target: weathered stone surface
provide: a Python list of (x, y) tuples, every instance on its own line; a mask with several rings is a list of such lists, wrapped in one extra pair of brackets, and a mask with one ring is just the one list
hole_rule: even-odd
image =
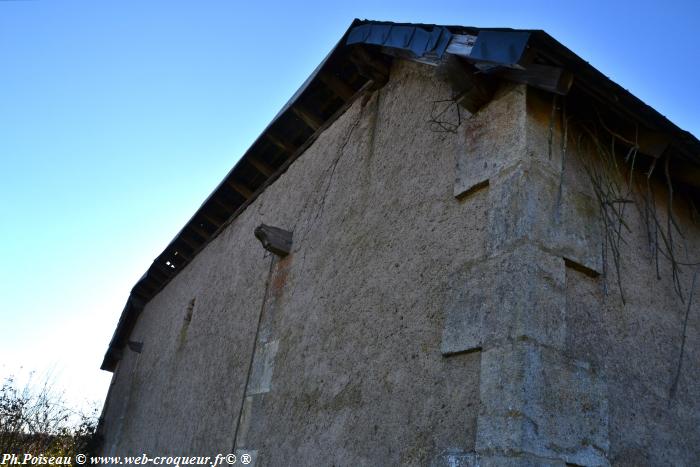
[(464, 125), (458, 131), (463, 143), (457, 146), (456, 173), (454, 196), (459, 197), (486, 181), (508, 166), (512, 165), (524, 157), (525, 150), (526, 86), (521, 85), (506, 87), (485, 107), (465, 121)]
[(489, 213), (489, 253), (494, 254), (505, 251), (523, 241), (533, 242), (558, 255), (574, 261), (598, 273), (602, 272), (601, 253), (602, 232), (600, 227), (597, 203), (587, 195), (571, 190), (568, 185), (561, 186), (561, 180), (537, 164), (523, 162), (509, 168), (491, 179), (489, 195), (493, 208)]
[(603, 274), (602, 256), (603, 233), (599, 215), (600, 209), (598, 202), (592, 196), (571, 190), (571, 186), (565, 185), (557, 196), (557, 201), (554, 206), (553, 219), (547, 236), (543, 241), (545, 246), (563, 257), (572, 261), (597, 274)]
[[(562, 96), (557, 96), (528, 86), (526, 94), (524, 130), (525, 138), (525, 160), (531, 163), (535, 163), (556, 177), (560, 176), (566, 164), (568, 159), (564, 153), (562, 120), (561, 112), (562, 106)], [(567, 153), (571, 152), (571, 141), (566, 148)]]
[(510, 453), (528, 453), (542, 458), (561, 459), (571, 463), (589, 466), (610, 465), (606, 457), (609, 449), (607, 389), (603, 377), (584, 363), (564, 357), (559, 350), (549, 348), (524, 340), (483, 351), (481, 371), (481, 402), (477, 436), (477, 453), (503, 452)]
[(493, 177), (519, 163), (537, 166), (551, 175), (557, 177), (563, 172), (564, 160), (561, 123), (557, 113), (552, 113), (552, 105), (556, 105), (557, 112), (560, 104), (552, 101), (552, 96), (524, 85), (514, 85), (510, 84), (503, 87), (489, 104), (466, 120), (464, 124), (458, 131), (462, 142), (457, 146), (456, 171), (454, 194), (455, 198), (463, 196)]
[[(506, 86), (490, 104), (466, 121), (459, 134), (463, 141), (458, 147), (454, 195), (459, 198), (488, 183), (492, 208), (489, 217), (491, 254), (525, 238), (540, 242), (545, 247), (595, 272), (602, 273), (601, 228), (598, 218), (599, 206), (589, 190), (583, 191), (580, 184), (571, 183), (571, 177), (564, 177), (565, 167), (560, 123), (551, 112), (552, 102), (539, 92), (523, 86)], [(568, 159), (578, 157), (568, 147)]]
[(274, 340), (270, 342), (260, 343), (255, 354), (252, 365), (250, 378), (246, 394), (251, 395), (263, 393), (270, 391), (274, 368), (275, 359), (279, 346), (279, 340)]
[(454, 450), (446, 450), (436, 457), (430, 465), (432, 467), (476, 467), (480, 465), (478, 456), (473, 452), (464, 452), (456, 449)]
[(518, 338), (527, 337), (552, 346), (563, 346), (565, 335), (565, 325), (564, 262), (560, 257), (552, 255), (535, 246), (525, 244), (493, 258), (475, 260), (467, 264), (464, 270), (456, 273), (451, 277), (446, 304), (446, 316), (441, 345), (441, 351), (445, 354), (467, 351)]

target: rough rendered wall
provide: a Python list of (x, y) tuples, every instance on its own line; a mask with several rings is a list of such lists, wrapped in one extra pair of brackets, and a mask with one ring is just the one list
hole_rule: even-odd
[[(645, 187), (645, 175), (637, 173), (631, 184), (639, 183), (627, 197), (638, 204), (624, 204), (624, 220), (629, 230), (623, 227), (620, 245), (620, 285), (610, 246), (606, 250), (606, 259), (601, 259), (605, 235), (592, 185), (583, 164), (596, 158), (591, 149), (578, 151), (575, 144), (578, 134), (571, 135), (566, 153), (562, 156), (560, 125), (553, 135), (553, 158), (561, 160), (561, 196), (558, 209), (554, 203), (552, 213), (576, 212), (576, 219), (569, 219), (558, 236), (545, 237), (544, 246), (562, 251), (562, 255), (605, 275), (595, 277), (568, 266), (565, 271), (566, 312), (566, 336), (562, 351), (566, 358), (589, 366), (600, 384), (607, 407), (608, 447), (601, 446), (611, 464), (617, 466), (691, 466), (700, 464), (700, 329), (699, 284), (691, 301), (682, 366), (678, 374), (683, 328), (695, 267), (681, 267), (680, 278), (684, 300), (674, 291), (670, 262), (659, 252), (658, 268), (650, 247), (646, 224), (640, 197)], [(677, 260), (696, 263), (700, 258), (700, 226), (696, 214), (676, 190), (673, 212), (680, 231), (673, 231)], [(542, 134), (548, 134), (552, 99), (529, 90), (529, 116), (537, 122)], [(668, 192), (665, 183), (652, 184), (660, 230), (667, 230)], [(679, 373), (676, 390), (672, 392), (673, 381)], [(610, 145), (610, 136), (603, 134), (605, 144)], [(656, 173), (663, 173), (663, 165), (660, 161)], [(625, 188), (630, 178), (619, 180)], [(573, 238), (565, 239), (573, 231), (578, 232)]]
[[(105, 452), (116, 455), (137, 454), (180, 454), (229, 452), (232, 433), (243, 393), (244, 380), (251, 352), (269, 264), (264, 259), (257, 240), (249, 234), (258, 224), (249, 216), (242, 216), (210, 245), (158, 295), (145, 308), (130, 339), (144, 343), (143, 352), (139, 354), (126, 350), (120, 362), (105, 413)], [(191, 323), (186, 327), (184, 319), (191, 300), (195, 299)]]
[[(450, 98), (451, 90), (426, 66), (396, 60), (388, 85), (354, 105), (145, 308), (131, 338), (145, 343), (140, 356), (128, 350), (119, 365), (105, 413), (106, 453), (209, 455), (243, 449), (255, 455), (257, 465), (607, 466), (697, 465), (700, 454), (700, 311), (697, 300), (690, 311), (684, 357), (676, 393), (669, 392), (678, 364), (685, 306), (673, 292), (668, 262), (660, 261), (660, 280), (649, 253), (645, 226), (631, 204), (625, 216), (631, 231), (622, 250), (621, 276), (627, 302), (620, 301), (613, 264), (602, 259), (603, 232), (597, 203), (580, 161), (592, 156), (569, 145), (564, 152), (559, 114), (552, 124), (552, 97), (520, 85), (503, 85), (492, 102), (459, 127), (457, 134), (433, 132), (427, 122), (437, 101)], [(282, 261), (265, 252), (252, 234), (260, 222), (294, 231), (293, 253)], [(700, 250), (700, 232), (681, 200), (674, 205), (690, 256)], [(658, 213), (664, 218), (664, 189), (657, 185)], [(680, 276), (686, 292), (691, 278), (688, 269)], [(193, 298), (192, 320), (185, 328), (185, 316)]]
[[(455, 195), (468, 194), (488, 180), (489, 213), (487, 250), (484, 260), (467, 266), (457, 277), (462, 289), (448, 306), (443, 348), (451, 351), (481, 349), (481, 395), (475, 454), (454, 457), (469, 465), (478, 461), (483, 465), (617, 465), (621, 466), (696, 465), (700, 455), (700, 401), (697, 382), (700, 375), (700, 309), (696, 295), (690, 310), (684, 356), (675, 394), (671, 393), (680, 355), (684, 318), (688, 308), (693, 269), (686, 266), (680, 276), (685, 303), (674, 292), (669, 262), (660, 254), (658, 278), (654, 256), (650, 253), (646, 225), (637, 206), (625, 203), (623, 235), (620, 251), (620, 276), (626, 302), (622, 302), (610, 246), (603, 257), (605, 230), (601, 223), (600, 208), (583, 163), (597, 160), (590, 147), (579, 149), (574, 143), (580, 135), (570, 133), (567, 145), (562, 145), (561, 111), (552, 113), (552, 96), (520, 87), (496, 101), (467, 122), (457, 160)], [(700, 249), (700, 229), (688, 204), (676, 194), (673, 211), (684, 237), (674, 232), (679, 261), (697, 262)], [(668, 190), (661, 184), (655, 184), (656, 208), (662, 228), (667, 225)], [(511, 128), (499, 125), (503, 114), (513, 115)], [(628, 197), (639, 201), (638, 190)], [(617, 182), (626, 187), (624, 176)]]
[[(620, 293), (613, 260), (608, 260), (608, 279), (593, 278), (571, 268), (566, 269), (567, 337), (565, 351), (574, 358), (590, 362), (606, 383), (609, 421), (609, 457), (613, 465), (626, 467), (667, 465), (680, 466), (700, 465), (700, 280), (696, 285), (689, 309), (688, 304), (695, 267), (682, 267), (680, 277), (684, 301), (674, 291), (670, 262), (659, 253), (658, 274), (655, 258), (650, 250), (646, 223), (639, 209), (627, 204), (624, 217), (630, 231), (623, 234), (620, 271), (622, 295)], [(700, 258), (700, 224), (683, 197), (674, 198), (674, 215), (680, 230), (673, 233), (678, 261), (697, 262)], [(668, 193), (664, 184), (655, 182), (656, 207), (661, 229), (666, 230)], [(586, 184), (588, 180), (573, 157), (565, 178), (569, 185)], [(685, 346), (680, 373), (678, 368), (686, 311), (688, 315)], [(677, 375), (678, 379), (675, 391), (671, 390)], [(605, 294), (604, 281), (609, 289)]]
[[(466, 205), (452, 197), (456, 135), (431, 132), (427, 123), (433, 100), (450, 97), (448, 85), (434, 79), (432, 68), (397, 61), (388, 84), (364, 102), (356, 102), (297, 161), (146, 307), (131, 338), (145, 342), (142, 354), (125, 351), (105, 415), (106, 451), (117, 453), (230, 453), (237, 433), (237, 449), (257, 450), (257, 465), (369, 465), (424, 465), (445, 449), (473, 450), (479, 399), (479, 352), (442, 357), (440, 346), (450, 273), (480, 254), (485, 245), (486, 197), (478, 192)], [(294, 231), (293, 254), (279, 262), (264, 251), (253, 236), (253, 228), (262, 222)], [(186, 334), (182, 333), (183, 317), (192, 298), (196, 305)], [(260, 312), (262, 316), (251, 376), (247, 377)], [(248, 398), (242, 398), (246, 378)]]
[[(454, 295), (446, 304), (447, 321), (442, 346), (445, 352), (481, 350), (480, 401), (475, 452), (448, 455), (444, 463), (460, 462), (464, 465), (616, 465), (620, 466), (697, 465), (700, 460), (700, 358), (700, 310), (696, 296), (690, 310), (684, 355), (675, 395), (671, 391), (677, 370), (693, 269), (686, 266), (680, 276), (685, 303), (674, 292), (669, 262), (660, 255), (658, 276), (641, 213), (634, 204), (625, 204), (623, 236), (620, 275), (626, 302), (622, 302), (610, 246), (603, 257), (605, 230), (601, 223), (600, 207), (583, 164), (595, 160), (595, 153), (572, 144), (580, 135), (570, 133), (566, 147), (562, 144), (561, 112), (552, 113), (552, 96), (518, 86), (468, 121), (463, 130), (464, 144), (458, 147), (455, 193), (468, 204), (472, 193), (487, 186), (489, 205), (487, 246), (483, 260), (468, 264), (455, 275)], [(676, 197), (673, 211), (684, 237), (674, 232), (679, 261), (697, 262), (700, 249), (700, 229), (688, 205)], [(668, 192), (662, 184), (654, 184), (660, 226), (666, 226)], [(509, 128), (501, 125), (505, 114), (513, 116)], [(638, 199), (638, 191), (628, 197)]]

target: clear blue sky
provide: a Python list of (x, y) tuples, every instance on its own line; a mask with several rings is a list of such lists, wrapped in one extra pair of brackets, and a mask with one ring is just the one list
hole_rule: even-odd
[(93, 400), (102, 402), (110, 376), (98, 368), (130, 288), (330, 49), (355, 17), (395, 21), (543, 29), (680, 126), (700, 136), (700, 3), (688, 1), (561, 2), (369, 1), (331, 2), (141, 1), (0, 0), (0, 332), (0, 374), (32, 369), (43, 373), (50, 367), (72, 401)]

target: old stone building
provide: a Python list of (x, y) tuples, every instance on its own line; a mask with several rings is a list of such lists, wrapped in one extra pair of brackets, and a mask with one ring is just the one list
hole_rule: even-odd
[(606, 466), (700, 465), (700, 317), (695, 280), (700, 254), (700, 229), (697, 206), (700, 183), (700, 143), (543, 32), (381, 23), (356, 20), (331, 52), (132, 289), (101, 368), (114, 373), (100, 425), (104, 455), (249, 453), (256, 465)]

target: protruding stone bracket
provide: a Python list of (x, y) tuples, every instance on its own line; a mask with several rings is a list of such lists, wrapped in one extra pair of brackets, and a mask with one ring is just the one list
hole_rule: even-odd
[(256, 228), (254, 232), (255, 237), (261, 242), (263, 247), (267, 250), (278, 256), (283, 257), (287, 256), (291, 250), (293, 233), (279, 228), (262, 224)]

